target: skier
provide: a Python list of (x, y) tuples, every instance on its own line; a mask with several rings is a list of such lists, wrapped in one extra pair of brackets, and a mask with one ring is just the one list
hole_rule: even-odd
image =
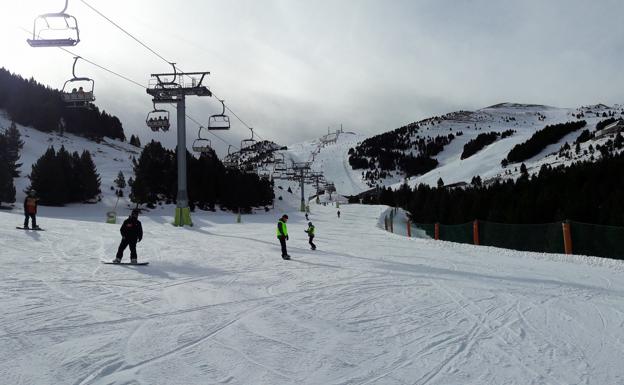
[(316, 250), (316, 247), (314, 243), (313, 244), (313, 240), (315, 236), (315, 228), (312, 222), (308, 222), (308, 229), (304, 230), (308, 235), (309, 239), (309, 243), (311, 247), (312, 250)]
[(290, 256), (288, 255), (286, 246), (286, 242), (289, 238), (288, 236), (288, 232), (286, 223), (288, 219), (288, 215), (284, 214), (279, 220), (277, 224), (277, 237), (280, 242), (282, 254), (282, 258), (285, 260), (289, 260)]
[(340, 218), (341, 212), (340, 214), (340, 210), (338, 210), (337, 213), (337, 217)]
[(138, 209), (134, 209), (131, 214), (123, 223), (120, 229), (122, 239), (117, 252), (116, 259), (112, 262), (116, 263), (120, 263), (123, 257), (123, 253), (126, 247), (129, 246), (131, 254), (131, 263), (136, 265), (137, 261), (136, 244), (142, 240), (143, 232), (141, 223), (138, 219), (139, 211)]
[(29, 229), (29, 218), (33, 219), (32, 220), (32, 229), (40, 229), (36, 223), (37, 205), (38, 198), (36, 198), (34, 193), (30, 192), (26, 197), (24, 201), (24, 212), (25, 216), (24, 223), (24, 229)]
[(305, 214), (305, 219), (308, 220), (309, 220), (308, 216), (309, 216), (307, 212)]

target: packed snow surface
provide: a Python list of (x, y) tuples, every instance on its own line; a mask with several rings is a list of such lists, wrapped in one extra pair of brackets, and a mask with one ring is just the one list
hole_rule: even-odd
[(242, 224), (235, 223), (233, 214), (195, 213), (194, 227), (181, 229), (170, 225), (172, 218), (158, 210), (141, 217), (146, 235), (139, 245), (139, 261), (150, 261), (149, 267), (104, 265), (99, 261), (112, 259), (120, 238), (117, 225), (104, 224), (98, 205), (75, 208), (41, 208), (39, 222), (46, 232), (15, 230), (22, 220), (20, 212), (0, 212), (0, 266), (3, 278), (0, 282), (0, 377), (3, 384), (120, 384), (173, 385), (218, 384), (623, 384), (624, 370), (621, 361), (624, 348), (624, 286), (622, 262), (519, 252), (411, 238), (386, 232), (378, 226), (384, 206), (341, 205), (342, 218), (336, 218), (336, 207), (312, 205), (311, 219), (316, 226), (318, 251), (308, 250), (303, 215), (291, 211), (289, 224), (291, 261), (282, 261), (275, 235), (276, 213), (244, 215)]

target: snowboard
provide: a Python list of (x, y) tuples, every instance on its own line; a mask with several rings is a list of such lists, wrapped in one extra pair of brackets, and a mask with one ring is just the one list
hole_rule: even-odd
[(16, 226), (16, 229), (27, 230), (41, 231), (45, 231), (44, 229), (40, 228), (27, 228)]
[(111, 261), (100, 261), (104, 264), (120, 265), (143, 266), (150, 264), (148, 263), (150, 262), (143, 262), (135, 263), (125, 262), (115, 263)]

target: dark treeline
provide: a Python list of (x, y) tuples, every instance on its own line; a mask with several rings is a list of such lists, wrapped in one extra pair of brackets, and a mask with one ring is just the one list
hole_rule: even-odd
[(624, 201), (622, 197), (624, 193), (624, 154), (613, 155), (609, 155), (594, 162), (579, 162), (567, 167), (560, 166), (556, 168), (544, 165), (537, 174), (529, 177), (524, 167), (522, 176), (518, 179), (499, 182), (486, 186), (472, 185), (466, 189), (458, 188), (452, 189), (431, 187), (427, 185), (420, 185), (412, 189), (405, 185), (395, 191), (388, 189), (382, 190), (379, 199), (380, 203), (404, 208), (410, 212), (414, 222), (427, 223), (459, 224), (477, 219), (503, 223), (530, 224), (555, 222), (567, 219), (582, 222), (597, 224), (624, 226)]
[(44, 205), (59, 206), (69, 203), (82, 203), (92, 201), (99, 198), (101, 181), (91, 155), (88, 151), (70, 153), (62, 146), (57, 152), (52, 146), (33, 164), (30, 176), (31, 184), (28, 188), (28, 192), (34, 193), (40, 199), (40, 203)]
[(586, 126), (586, 121), (582, 120), (581, 121), (562, 123), (553, 125), (549, 125), (533, 134), (528, 140), (513, 147), (508, 154), (506, 158), (501, 162), (504, 167), (509, 163), (521, 162), (539, 154), (541, 151), (549, 145), (556, 143), (568, 134)]
[(22, 165), (18, 162), (20, 155), (20, 151), (24, 145), (15, 123), (12, 123), (10, 127), (4, 130), (0, 135), (0, 202), (6, 202), (11, 203), (15, 202), (16, 188), (15, 190), (14, 178), (19, 176), (18, 168)]
[(492, 131), (493, 132), (479, 134), (476, 138), (472, 139), (465, 144), (461, 156), (462, 160), (467, 158), (475, 154), (481, 150), (485, 147), (495, 142), (499, 138), (505, 138), (511, 136), (516, 130), (508, 130), (501, 133)]
[[(260, 178), (255, 174), (243, 173), (237, 169), (226, 169), (214, 153), (202, 154), (199, 158), (195, 158), (187, 151), (188, 187), (189, 200), (191, 208), (197, 207), (203, 210), (214, 210), (216, 205), (235, 211), (240, 209), (244, 212), (250, 212), (252, 207), (265, 206), (271, 205), (274, 197), (272, 184), (269, 180)], [(174, 203), (177, 195), (177, 152), (166, 149), (158, 142), (152, 141), (145, 146), (138, 160), (134, 160), (134, 180), (130, 182), (131, 188), (130, 199), (139, 204), (146, 204), (151, 207), (158, 203)]]
[(79, 108), (66, 108), (61, 96), (61, 92), (44, 86), (33, 79), (25, 79), (0, 67), (0, 109), (6, 110), (12, 120), (24, 126), (30, 126), (40, 131), (47, 132), (55, 131), (72, 133), (89, 138), (98, 139), (108, 137), (125, 141), (125, 137), (122, 125), (118, 118), (101, 111), (95, 106), (89, 109)]
[(601, 121), (596, 124), (596, 131), (599, 131), (603, 129), (609, 125), (617, 121), (616, 119), (612, 117)]
[(368, 180), (369, 185), (373, 185), (376, 180), (387, 177), (389, 171), (399, 170), (407, 176), (421, 175), (437, 167), (438, 161), (432, 157), (438, 154), (456, 137), (452, 134), (433, 137), (413, 136), (418, 130), (419, 126), (415, 123), (395, 130), (374, 136), (365, 140), (356, 147), (349, 150), (349, 163), (353, 169), (368, 170), (363, 172), (364, 179)]

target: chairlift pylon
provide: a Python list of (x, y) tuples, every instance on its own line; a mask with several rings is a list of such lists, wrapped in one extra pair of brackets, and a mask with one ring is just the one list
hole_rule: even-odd
[(154, 109), (147, 114), (146, 120), (146, 124), (152, 131), (156, 132), (160, 130), (165, 132), (169, 130), (170, 126), (170, 115), (169, 111), (161, 109), (157, 109), (155, 103), (153, 103)]
[(225, 107), (224, 100), (218, 99), (222, 106), (222, 110), (221, 114), (215, 114), (210, 116), (208, 121), (208, 125), (207, 130), (230, 130), (230, 118), (225, 113)]
[(201, 126), (200, 125), (198, 132), (198, 138), (193, 141), (192, 147), (193, 151), (201, 153), (208, 153), (212, 151), (211, 142), (210, 140), (205, 138), (201, 138), (201, 131), (203, 127)]
[(240, 152), (247, 152), (252, 150), (252, 148), (257, 142), (254, 138), (253, 128), (250, 128), (251, 134), (251, 138), (249, 139), (245, 139), (241, 141)]
[[(77, 21), (75, 17), (65, 13), (68, 6), (68, 0), (65, 0), (65, 7), (59, 12), (42, 14), (36, 17), (33, 23), (33, 30), (32, 39), (27, 39), (28, 44), (32, 47), (64, 47), (77, 45), (80, 41)], [(69, 32), (71, 36), (61, 35), (62, 31)]]
[(72, 79), (67, 80), (63, 85), (62, 92), (63, 99), (67, 107), (74, 108), (91, 108), (91, 103), (95, 101), (94, 92), (94, 87), (95, 83), (93, 79), (86, 77), (77, 77), (75, 71), (76, 64), (80, 57), (76, 55), (72, 68)]

